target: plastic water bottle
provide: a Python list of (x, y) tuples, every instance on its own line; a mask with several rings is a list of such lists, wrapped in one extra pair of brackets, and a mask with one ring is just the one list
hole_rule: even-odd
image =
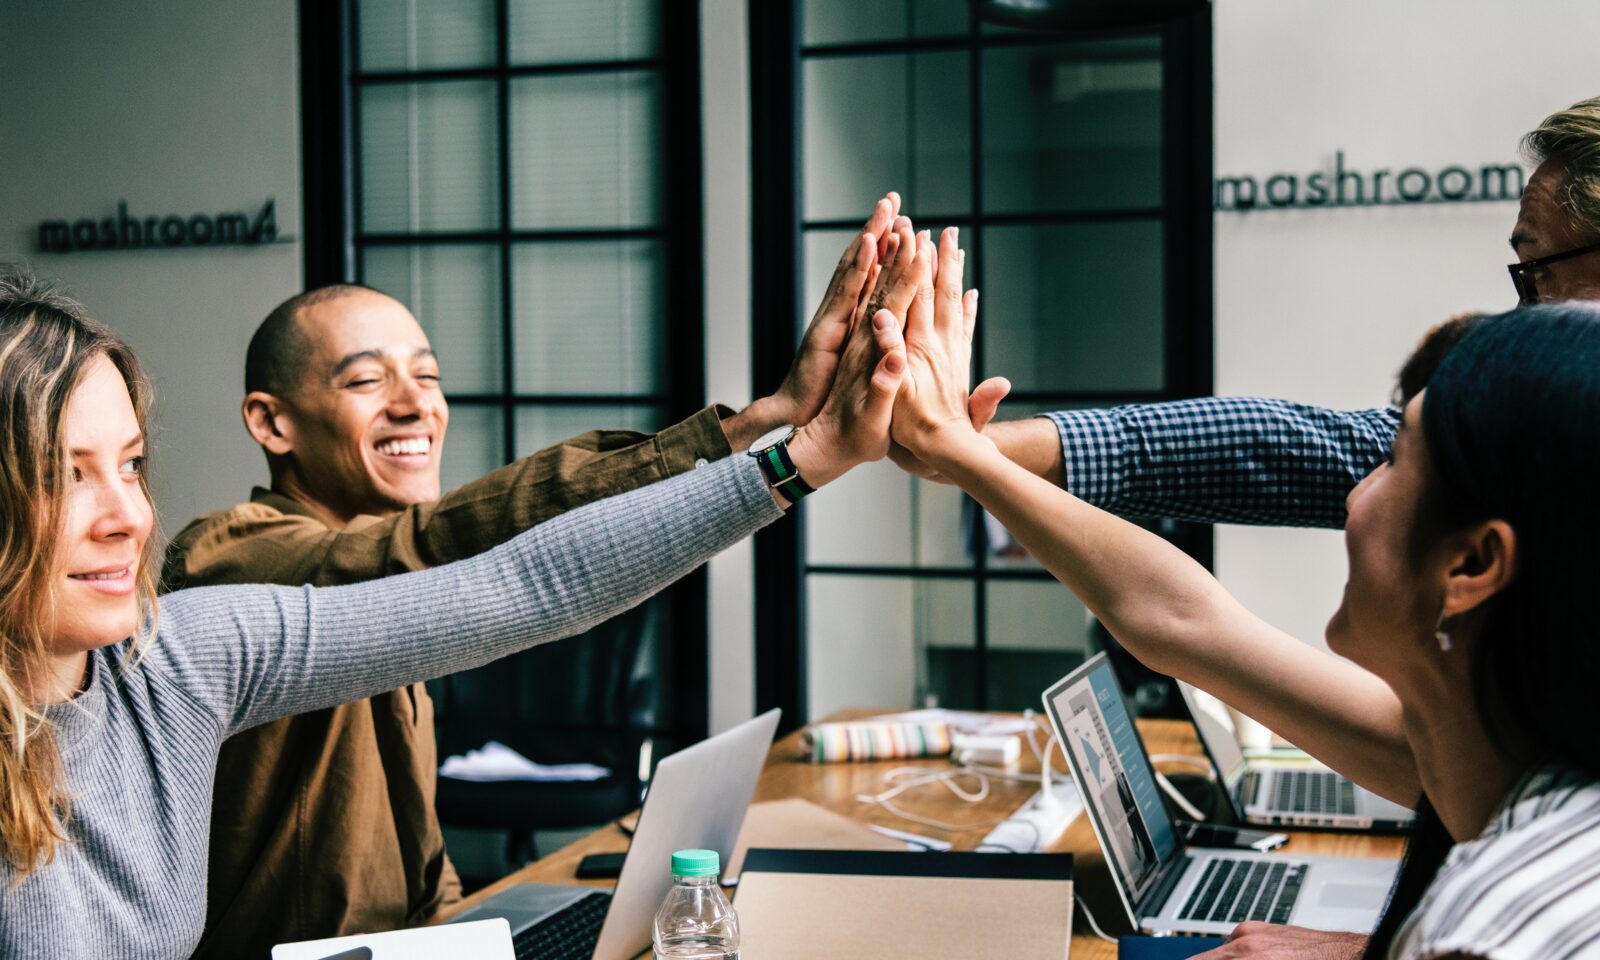
[(740, 936), (735, 912), (719, 886), (720, 859), (717, 851), (690, 849), (674, 852), (671, 861), (674, 884), (655, 916), (653, 926), (653, 957), (657, 960), (738, 960)]

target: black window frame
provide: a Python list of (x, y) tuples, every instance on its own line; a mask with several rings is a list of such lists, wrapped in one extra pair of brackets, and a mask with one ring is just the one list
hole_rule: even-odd
[[(1109, 402), (1152, 402), (1206, 396), (1214, 392), (1212, 178), (1213, 172), (1211, 15), (1209, 10), (1148, 27), (1014, 33), (984, 31), (974, 3), (965, 35), (802, 46), (798, 0), (749, 0), (752, 107), (753, 208), (765, 212), (753, 231), (756, 303), (752, 333), (752, 366), (757, 382), (779, 382), (798, 346), (797, 323), (772, 323), (768, 318), (801, 316), (802, 239), (805, 230), (856, 229), (858, 221), (804, 220), (800, 171), (800, 72), (804, 59), (829, 56), (966, 51), (970, 60), (971, 213), (959, 216), (935, 216), (931, 222), (954, 225), (1023, 225), (1156, 219), (1164, 225), (1164, 388), (1158, 391), (1014, 391), (1011, 402), (1068, 406)], [(997, 215), (983, 213), (981, 50), (1154, 35), (1162, 38), (1162, 202), (1157, 208)], [(1002, 580), (1050, 581), (1045, 569), (992, 568), (980, 543), (971, 569), (808, 564), (802, 525), (797, 517), (759, 533), (755, 543), (757, 628), (755, 657), (757, 709), (783, 708), (785, 729), (800, 727), (809, 719), (804, 580), (811, 573), (970, 581), (974, 583), (975, 707), (988, 709), (987, 583)], [(1212, 525), (1162, 520), (1154, 528), (1210, 570), (1214, 543)], [(983, 288), (983, 257), (972, 260), (971, 286)], [(986, 374), (982, 340), (974, 341), (974, 364)], [(963, 233), (964, 244), (981, 243), (977, 230)]]
[[(454, 407), (498, 407), (503, 418), (502, 459), (508, 463), (516, 457), (516, 412), (519, 408), (582, 405), (640, 406), (662, 410), (667, 424), (687, 418), (704, 406), (703, 188), (699, 10), (662, 0), (658, 55), (646, 58), (515, 66), (509, 59), (508, 0), (495, 0), (496, 62), (488, 67), (362, 73), (358, 68), (357, 0), (299, 0), (305, 288), (360, 280), (361, 249), (385, 245), (470, 243), (496, 245), (500, 256), (501, 390), (491, 393), (445, 393)], [(556, 230), (518, 230), (511, 228), (510, 87), (513, 78), (626, 71), (658, 71), (662, 82), (663, 225), (643, 228)], [(513, 249), (520, 243), (601, 241), (642, 238), (664, 240), (666, 383), (663, 390), (647, 395), (517, 393), (514, 376)], [(482, 79), (495, 81), (498, 113), (499, 225), (493, 231), (366, 233), (360, 229), (359, 86), (456, 80)], [(666, 739), (661, 754), (704, 738), (709, 731), (709, 686), (707, 576), (702, 568), (665, 591), (671, 636), (674, 711), (668, 728), (650, 731)]]

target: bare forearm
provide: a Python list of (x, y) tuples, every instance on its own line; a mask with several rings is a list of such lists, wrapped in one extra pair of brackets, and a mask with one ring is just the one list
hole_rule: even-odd
[(1062, 451), (1059, 433), (1053, 423), (1047, 419), (1036, 417), (1022, 420), (991, 423), (984, 432), (1003, 455), (1028, 471), (1058, 486), (1063, 486), (1065, 481)]
[(1403, 803), (1414, 803), (1420, 794), (1414, 760), (1404, 736), (1397, 699), (1381, 680), (1352, 664), (1301, 643), (1262, 622), (1234, 600), (1203, 567), (1158, 536), (1087, 504), (998, 453), (997, 445), (973, 436), (936, 458), (935, 466), (995, 515), (1052, 574), (1076, 594), (1129, 651), (1156, 670), (1185, 679), (1255, 717), (1338, 770), (1378, 792)]

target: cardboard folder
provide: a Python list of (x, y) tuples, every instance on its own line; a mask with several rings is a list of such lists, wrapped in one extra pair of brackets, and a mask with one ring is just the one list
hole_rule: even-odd
[(1068, 956), (1073, 902), (1071, 854), (1003, 854), (751, 849), (747, 854), (734, 902), (741, 929), (741, 954), (766, 960), (813, 960), (817, 957), (844, 958), (916, 957), (924, 960), (1064, 960)]

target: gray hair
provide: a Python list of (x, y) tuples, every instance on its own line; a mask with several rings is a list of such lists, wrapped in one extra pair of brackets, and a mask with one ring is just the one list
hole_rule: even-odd
[(1600, 236), (1600, 96), (1579, 101), (1568, 108), (1551, 115), (1522, 139), (1522, 147), (1529, 159), (1538, 165), (1552, 159), (1563, 167), (1563, 179), (1556, 191), (1557, 201), (1576, 227), (1586, 234)]

